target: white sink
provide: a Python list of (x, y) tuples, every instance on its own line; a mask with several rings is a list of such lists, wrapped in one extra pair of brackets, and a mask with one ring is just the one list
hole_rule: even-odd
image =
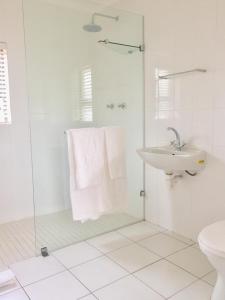
[(195, 172), (199, 171), (205, 167), (206, 161), (206, 152), (195, 148), (190, 146), (190, 147), (186, 146), (180, 151), (172, 149), (171, 146), (164, 146), (160, 147), (155, 147), (140, 149), (136, 151), (145, 162), (156, 168), (164, 170), (167, 172), (180, 171), (186, 171)]

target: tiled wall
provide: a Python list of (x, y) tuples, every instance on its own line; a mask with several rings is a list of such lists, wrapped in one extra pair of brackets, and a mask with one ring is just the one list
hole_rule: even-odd
[[(207, 151), (208, 155), (208, 160), (206, 169), (196, 177), (185, 176), (172, 189), (166, 175), (161, 171), (148, 167), (146, 171), (147, 195), (147, 218), (152, 221), (190, 237), (196, 238), (199, 231), (208, 224), (217, 220), (225, 219), (225, 17), (225, 0), (156, 0), (133, 1), (121, 0), (118, 6), (145, 14), (146, 62), (146, 136), (147, 146), (159, 145), (167, 143), (174, 137), (166, 129), (169, 125), (177, 128), (185, 142), (191, 143)], [(194, 68), (207, 68), (207, 74), (192, 74), (165, 82), (164, 86), (159, 86), (155, 77), (156, 71), (173, 72), (187, 70)]]
[(0, 223), (5, 223), (11, 220), (20, 219), (33, 215), (32, 188), (32, 180), (31, 165), (30, 148), (27, 98), (26, 92), (25, 71), (24, 41), (23, 34), (22, 11), (22, 0), (0, 0), (0, 6), (1, 17), (0, 20), (0, 41), (7, 42), (8, 49), (9, 75), (11, 103), (12, 121), (12, 125), (0, 125)]

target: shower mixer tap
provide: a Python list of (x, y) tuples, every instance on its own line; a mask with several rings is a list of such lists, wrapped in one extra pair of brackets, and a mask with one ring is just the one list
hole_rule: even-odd
[(122, 103), (117, 106), (119, 107), (117, 108), (126, 109), (127, 106), (126, 103)]
[(114, 109), (115, 106), (112, 102), (112, 104), (107, 104), (106, 107), (110, 109)]

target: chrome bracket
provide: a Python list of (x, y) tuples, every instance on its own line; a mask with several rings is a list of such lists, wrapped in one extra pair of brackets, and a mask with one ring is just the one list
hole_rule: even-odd
[(49, 256), (48, 249), (47, 247), (43, 247), (42, 249), (41, 247), (41, 254), (44, 258), (45, 257)]
[(140, 197), (145, 197), (146, 194), (144, 190), (141, 190), (140, 193)]
[(145, 44), (143, 44), (139, 46), (140, 52), (145, 52)]

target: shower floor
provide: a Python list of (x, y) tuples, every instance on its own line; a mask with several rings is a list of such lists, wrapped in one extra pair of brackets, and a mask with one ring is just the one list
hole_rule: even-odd
[(119, 214), (103, 216), (98, 221), (90, 221), (83, 224), (79, 222), (74, 222), (70, 210), (66, 210), (58, 213), (37, 217), (35, 221), (36, 223), (36, 242), (37, 246), (35, 250), (34, 218), (30, 218), (14, 222), (7, 223), (0, 225), (0, 268), (25, 259), (35, 256), (35, 254), (39, 254), (41, 248), (47, 246), (50, 251), (56, 250), (66, 246), (101, 234), (107, 232), (114, 230), (118, 228), (133, 224), (141, 220), (127, 214)]

